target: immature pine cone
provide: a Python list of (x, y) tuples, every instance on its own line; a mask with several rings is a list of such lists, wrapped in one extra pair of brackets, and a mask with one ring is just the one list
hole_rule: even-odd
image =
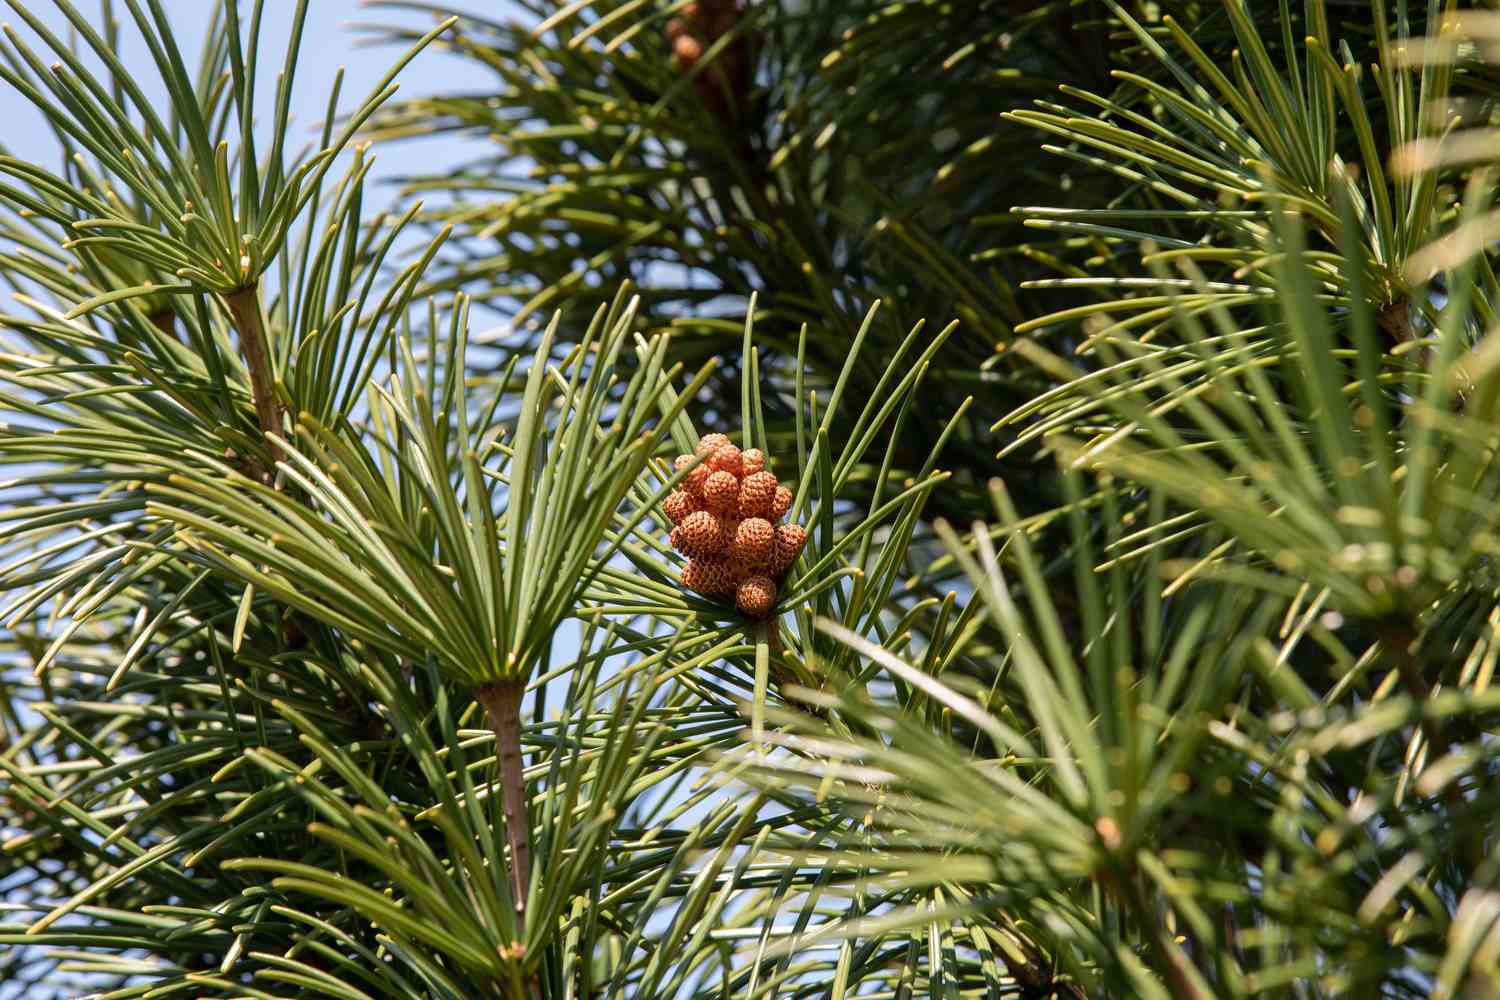
[(772, 574), (779, 575), (787, 570), (800, 553), (807, 539), (807, 532), (802, 526), (794, 523), (778, 524), (774, 529), (775, 537), (771, 563)]
[(687, 516), (701, 509), (699, 502), (689, 493), (683, 490), (675, 490), (666, 497), (662, 504), (663, 511), (673, 524), (680, 525)]
[[(685, 73), (695, 69), (707, 46), (716, 43), (735, 28), (741, 16), (737, 0), (701, 0), (683, 6), (667, 24), (664, 32), (678, 69)], [(747, 38), (742, 35), (731, 42), (707, 69), (694, 77), (694, 86), (707, 107), (723, 120), (729, 122), (747, 96), (750, 83), (752, 54)]]
[(738, 609), (750, 618), (763, 618), (774, 608), (777, 592), (775, 578), (787, 570), (806, 544), (807, 532), (801, 525), (776, 523), (789, 512), (794, 496), (766, 469), (767, 457), (760, 449), (740, 449), (721, 434), (709, 434), (700, 439), (692, 455), (678, 456), (675, 467), (679, 472), (698, 462), (682, 481), (682, 487), (663, 500), (663, 512), (675, 525), (670, 536), (673, 547), (689, 558), (681, 576), (683, 588), (709, 596), (734, 595)]
[[(704, 486), (708, 477), (712, 471), (705, 462), (696, 466), (682, 481), (682, 488), (698, 499), (702, 499)], [(695, 460), (695, 456), (687, 455), (679, 455), (674, 462), (675, 471), (679, 472), (692, 465)]]
[(685, 34), (679, 34), (672, 43), (673, 55), (680, 69), (687, 70), (691, 69), (702, 55), (703, 49), (702, 43), (691, 35)]
[(792, 493), (786, 486), (778, 486), (775, 491), (771, 507), (770, 519), (777, 522), (789, 512), (794, 498)]
[(750, 517), (739, 523), (730, 552), (730, 563), (747, 570), (764, 568), (768, 563), (773, 551), (775, 539), (775, 530), (769, 521), (759, 517)]
[(735, 577), (727, 564), (720, 560), (712, 559), (690, 559), (684, 568), (682, 574), (682, 583), (685, 588), (706, 595), (721, 595), (733, 592), (735, 588)]
[(716, 451), (720, 448), (731, 443), (728, 437), (721, 433), (712, 433), (702, 437), (695, 449), (695, 455), (709, 455)]
[(721, 446), (713, 452), (707, 463), (713, 470), (727, 472), (737, 477), (741, 475), (742, 454), (740, 449), (732, 444), (726, 444)]
[(722, 514), (730, 515), (738, 512), (740, 488), (739, 482), (733, 474), (725, 471), (715, 471), (705, 480), (703, 488), (703, 497), (705, 504), (709, 509)]
[(738, 508), (742, 517), (768, 518), (771, 513), (778, 484), (773, 473), (762, 471), (746, 477), (740, 485), (738, 497)]
[(721, 518), (710, 512), (700, 510), (688, 515), (673, 532), (673, 545), (690, 558), (707, 558), (722, 555), (728, 541)]
[(772, 608), (776, 595), (776, 587), (773, 581), (767, 577), (758, 575), (749, 577), (741, 582), (736, 589), (736, 605), (743, 614), (753, 618), (763, 618)]

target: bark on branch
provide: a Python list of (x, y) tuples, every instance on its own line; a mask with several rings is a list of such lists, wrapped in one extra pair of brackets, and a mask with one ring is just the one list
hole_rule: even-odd
[(475, 690), (475, 697), (483, 705), (495, 736), (502, 792), (507, 841), (511, 856), (510, 882), (515, 903), (518, 937), (524, 933), (525, 909), (530, 880), (529, 836), (530, 825), (521, 748), (521, 703), (525, 685), (520, 681), (507, 681), (483, 686)]
[[(281, 406), (275, 392), (275, 379), (266, 332), (262, 319), (257, 285), (253, 285), (225, 295), (225, 300), (234, 321), (241, 351), (244, 357), (251, 382), (252, 400), (256, 410), (258, 424), (262, 433), (280, 435), (284, 432)], [(268, 441), (274, 460), (280, 461), (282, 451), (273, 443)]]

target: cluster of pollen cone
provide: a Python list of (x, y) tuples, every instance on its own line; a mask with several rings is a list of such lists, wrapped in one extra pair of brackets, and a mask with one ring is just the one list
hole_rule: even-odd
[(779, 523), (791, 506), (793, 496), (765, 467), (765, 455), (758, 449), (741, 450), (721, 434), (708, 434), (699, 441), (695, 456), (681, 455), (675, 460), (678, 471), (693, 465), (698, 456), (706, 456), (663, 502), (663, 510), (672, 522), (671, 545), (689, 559), (681, 575), (684, 588), (709, 596), (734, 597), (738, 610), (752, 618), (764, 617), (773, 607), (777, 592), (776, 579), (788, 569), (806, 542), (806, 530), (794, 523)]

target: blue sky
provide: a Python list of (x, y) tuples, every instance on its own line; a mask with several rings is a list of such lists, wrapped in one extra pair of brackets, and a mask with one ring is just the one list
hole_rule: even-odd
[[(430, 28), (434, 19), (430, 14), (368, 5), (356, 0), (310, 0), (294, 95), (293, 150), (301, 145), (296, 140), (309, 135), (322, 117), (330, 87), (339, 66), (346, 68), (342, 104), (346, 109), (365, 96), (399, 54), (395, 47), (368, 44), (371, 35), (359, 26), (385, 23)], [(41, 117), (12, 86), (0, 80), (0, 143), (8, 153), (56, 169), (59, 149)], [(402, 88), (396, 99), (419, 94), (494, 87), (493, 77), (444, 52), (429, 49), (397, 79)], [(473, 154), (475, 148), (465, 139), (441, 138), (388, 144), (376, 150), (377, 162), (372, 175), (378, 179), (423, 170)], [(262, 59), (258, 101), (270, 116), (276, 76), (284, 58), (294, 0), (267, 0), (261, 36)], [(176, 36), (191, 67), (201, 49), (202, 38), (218, 0), (160, 0), (174, 23)], [(123, 2), (116, 0), (113, 6), (123, 25), (122, 55), (126, 65), (141, 70), (137, 82), (153, 97), (164, 95), (152, 63)], [(17, 0), (59, 35), (65, 35), (68, 25), (51, 0)], [(12, 2), (0, 2), (0, 17), (30, 45), (38, 39), (15, 14)], [(74, 6), (94, 23), (98, 24), (104, 0), (73, 0)], [(515, 11), (512, 4), (492, 2), (482, 5), (490, 17)], [(394, 190), (376, 188), (376, 199), (394, 197)], [(241, 0), (241, 9), (247, 20), (251, 3)], [(478, 8), (472, 2), (452, 4), (459, 9)], [(53, 59), (38, 49), (45, 62)]]

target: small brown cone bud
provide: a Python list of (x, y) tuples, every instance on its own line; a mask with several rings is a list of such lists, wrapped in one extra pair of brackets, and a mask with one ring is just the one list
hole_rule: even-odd
[(728, 472), (737, 477), (741, 474), (742, 454), (739, 448), (731, 443), (721, 446), (713, 452), (707, 464), (714, 470)]
[(786, 515), (790, 509), (794, 498), (792, 493), (786, 486), (778, 486), (775, 491), (771, 507), (771, 521), (778, 521)]
[(741, 455), (742, 475), (747, 477), (764, 470), (766, 461), (764, 453), (760, 449), (753, 448), (742, 451)]
[(779, 524), (774, 528), (775, 536), (771, 565), (773, 574), (780, 575), (788, 569), (804, 547), (807, 537), (806, 531), (800, 524)]
[(687, 70), (694, 66), (702, 54), (703, 48), (702, 43), (692, 36), (687, 34), (681, 34), (672, 42), (673, 56), (680, 69)]
[(737, 566), (759, 569), (767, 566), (773, 551), (775, 540), (775, 530), (768, 520), (758, 517), (751, 517), (740, 522), (730, 554), (730, 561)]
[(737, 478), (729, 472), (715, 471), (705, 480), (703, 488), (703, 499), (707, 508), (716, 512), (728, 515), (737, 512), (739, 504), (740, 484)]
[(686, 589), (707, 595), (720, 595), (730, 592), (733, 587), (733, 578), (729, 569), (722, 561), (711, 559), (690, 559), (682, 571), (682, 584)]
[[(704, 485), (712, 470), (704, 463), (694, 468), (682, 481), (681, 487), (696, 499), (702, 500)], [(690, 466), (695, 460), (695, 456), (685, 455), (679, 455), (674, 462), (674, 467), (677, 473)]]
[(776, 587), (773, 581), (764, 576), (751, 576), (740, 583), (736, 590), (736, 605), (744, 615), (754, 618), (762, 618), (769, 613), (774, 604), (776, 595)]
[[(708, 47), (720, 44), (739, 24), (742, 14), (738, 0), (707, 0), (701, 3), (686, 5), (677, 11), (678, 16), (667, 23), (664, 33), (677, 69), (685, 74), (698, 66)], [(730, 40), (706, 71), (698, 71), (693, 82), (694, 88), (709, 110), (727, 124), (732, 122), (743, 108), (749, 93), (753, 47), (749, 37), (744, 35)]]
[(708, 511), (699, 510), (689, 514), (674, 531), (674, 544), (681, 553), (691, 558), (707, 558), (721, 555), (724, 551), (728, 540), (725, 536), (724, 527), (719, 517)]
[(742, 517), (769, 518), (772, 510), (775, 494), (778, 485), (776, 478), (772, 473), (762, 471), (746, 477), (740, 485), (738, 500), (739, 511)]
[(701, 509), (699, 502), (689, 493), (683, 490), (675, 490), (662, 501), (663, 511), (673, 524), (680, 524), (690, 514)]
[(716, 451), (720, 448), (731, 443), (726, 435), (719, 433), (712, 433), (702, 437), (695, 450), (695, 455), (709, 455)]

